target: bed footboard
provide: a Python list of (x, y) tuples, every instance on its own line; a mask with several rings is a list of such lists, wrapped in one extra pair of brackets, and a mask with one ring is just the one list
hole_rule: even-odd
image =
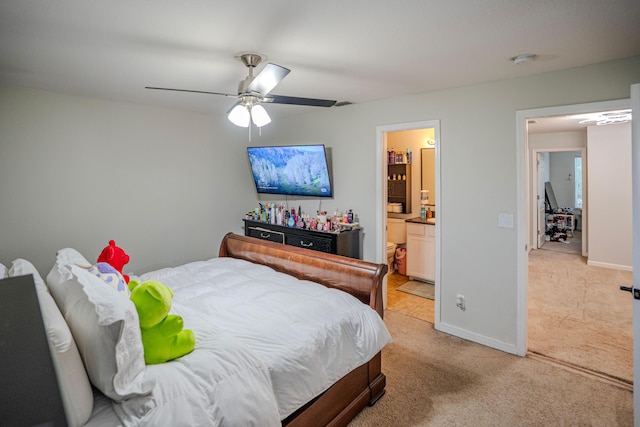
[[(276, 270), (296, 277), (300, 279), (313, 281), (328, 287), (336, 288), (349, 293), (374, 309), (383, 318), (382, 280), (388, 269), (387, 264), (377, 264), (364, 261), (271, 242), (255, 238), (229, 233), (224, 238), (220, 247), (219, 256), (237, 258), (268, 266)], [(316, 398), (285, 419), (282, 424), (288, 427), (305, 427), (310, 425), (327, 426), (345, 426), (368, 405), (372, 405), (385, 393), (386, 377), (381, 371), (381, 352), (368, 362), (353, 370)]]

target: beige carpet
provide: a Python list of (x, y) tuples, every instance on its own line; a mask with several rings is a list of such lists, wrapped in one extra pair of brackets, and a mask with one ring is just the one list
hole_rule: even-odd
[(631, 383), (633, 379), (632, 329), (632, 298), (630, 294), (619, 290), (619, 286), (624, 284), (631, 286), (633, 273), (597, 267), (586, 266), (586, 259), (577, 254), (561, 253), (548, 250), (534, 250), (529, 255), (528, 297), (528, 347), (530, 351), (567, 363), (595, 371)]
[(582, 236), (580, 231), (575, 231), (573, 236), (568, 238), (563, 241), (552, 241), (544, 242), (541, 249), (557, 251), (558, 252), (571, 253), (582, 254)]
[(433, 324), (387, 310), (385, 320), (394, 339), (383, 351), (382, 368), (387, 377), (387, 393), (372, 407), (368, 407), (351, 422), (350, 427), (395, 426), (618, 426), (633, 426), (633, 397), (631, 392), (585, 375), (534, 359), (515, 356), (436, 331)]

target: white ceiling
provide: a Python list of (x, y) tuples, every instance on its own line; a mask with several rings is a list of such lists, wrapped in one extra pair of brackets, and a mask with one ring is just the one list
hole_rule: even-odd
[[(238, 82), (247, 75), (245, 67), (233, 57), (242, 52), (256, 52), (267, 56), (269, 61), (293, 70), (274, 90), (273, 94), (330, 99), (358, 103), (488, 81), (511, 78), (640, 55), (640, 1), (636, 0), (431, 0), (327, 0), (318, 2), (277, 0), (264, 1), (250, 0), (221, 1), (129, 0), (95, 1), (3, 0), (0, 4), (0, 84), (37, 88), (52, 91), (224, 115), (235, 100), (221, 96), (146, 90), (145, 85), (231, 93), (236, 93)], [(319, 107), (268, 105), (267, 109), (274, 118)], [(534, 62), (516, 65), (509, 59), (524, 52), (538, 55)]]

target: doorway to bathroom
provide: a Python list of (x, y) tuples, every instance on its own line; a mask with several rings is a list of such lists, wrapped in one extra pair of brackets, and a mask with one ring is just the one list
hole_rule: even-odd
[[(437, 324), (439, 320), (438, 304), (440, 289), (440, 225), (437, 220), (441, 209), (439, 202), (439, 120), (426, 121), (377, 127), (380, 167), (378, 179), (377, 194), (380, 213), (377, 225), (379, 233), (378, 252), (390, 267), (384, 287), (385, 308)], [(422, 295), (423, 288), (416, 292), (399, 289), (410, 282), (430, 287), (432, 295)], [(426, 215), (427, 208), (431, 215), (428, 225)]]

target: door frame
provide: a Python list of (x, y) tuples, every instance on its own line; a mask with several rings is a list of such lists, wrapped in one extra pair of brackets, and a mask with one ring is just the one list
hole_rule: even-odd
[(623, 99), (531, 109), (516, 111), (516, 130), (517, 180), (516, 184), (517, 194), (517, 228), (516, 247), (518, 248), (516, 256), (517, 268), (516, 316), (517, 320), (516, 333), (516, 355), (525, 356), (527, 352), (527, 300), (528, 274), (527, 270), (530, 232), (531, 210), (531, 202), (532, 198), (530, 194), (531, 183), (530, 162), (527, 125), (527, 120), (545, 117), (572, 114), (577, 114), (609, 110), (630, 108), (631, 102), (629, 98)]
[[(633, 299), (633, 362), (634, 394), (633, 398), (634, 402), (634, 426), (640, 427), (640, 383), (640, 300)], [(632, 120), (632, 183), (637, 184), (640, 180), (640, 83), (631, 85), (631, 103), (632, 113), (636, 118)], [(640, 185), (632, 185), (633, 239), (633, 271), (632, 276), (633, 288), (640, 288), (640, 214)]]
[[(530, 238), (530, 242), (536, 242), (535, 248), (541, 248), (544, 243), (544, 234), (540, 234), (541, 230), (546, 228), (546, 197), (544, 201), (541, 196), (542, 192), (543, 192), (544, 183), (541, 178), (541, 158), (543, 161), (546, 156), (544, 156), (545, 152), (536, 151), (534, 150), (531, 160), (533, 163), (535, 160), (535, 168), (532, 164), (531, 170), (534, 175), (531, 181), (536, 188), (535, 195), (532, 192), (531, 196), (535, 198), (531, 201), (532, 211), (531, 215), (537, 215), (537, 222), (531, 221), (532, 226), (531, 231), (533, 238)], [(534, 224), (536, 224), (536, 229), (532, 228)], [(544, 162), (545, 166), (546, 169), (546, 162)], [(531, 246), (529, 250), (533, 249)]]
[(535, 162), (538, 154), (543, 153), (575, 152), (580, 153), (583, 160), (583, 174), (582, 178), (583, 190), (583, 206), (581, 210), (582, 232), (581, 251), (581, 255), (585, 257), (588, 256), (587, 245), (588, 231), (585, 220), (588, 216), (587, 208), (588, 194), (588, 184), (587, 153), (586, 148), (568, 148), (560, 146), (549, 148), (540, 148), (532, 149), (530, 158), (531, 162), (529, 171), (531, 178), (531, 185), (529, 194), (531, 211), (530, 212), (530, 232), (528, 252), (534, 249), (540, 248), (539, 242), (535, 239), (537, 231), (537, 221), (533, 221), (538, 217), (537, 196), (537, 192), (538, 168), (535, 167)]
[[(438, 218), (435, 225), (436, 236), (435, 261), (434, 312), (434, 327), (438, 329), (440, 322), (440, 309), (439, 304), (440, 298), (441, 270), (440, 266), (442, 217), (440, 214), (443, 200), (441, 191), (440, 168), (440, 120), (427, 120), (425, 121), (413, 122), (376, 126), (376, 133), (377, 142), (376, 147), (377, 170), (376, 175), (376, 204), (378, 208), (378, 215), (376, 215), (376, 230), (379, 237), (376, 246), (376, 259), (381, 263), (387, 263), (386, 251), (387, 235), (386, 225), (387, 221), (387, 203), (386, 199), (387, 189), (387, 144), (386, 133), (391, 132), (429, 128), (434, 128), (435, 149), (435, 186), (437, 198), (435, 217)], [(383, 281), (383, 306), (387, 307), (387, 275)]]

